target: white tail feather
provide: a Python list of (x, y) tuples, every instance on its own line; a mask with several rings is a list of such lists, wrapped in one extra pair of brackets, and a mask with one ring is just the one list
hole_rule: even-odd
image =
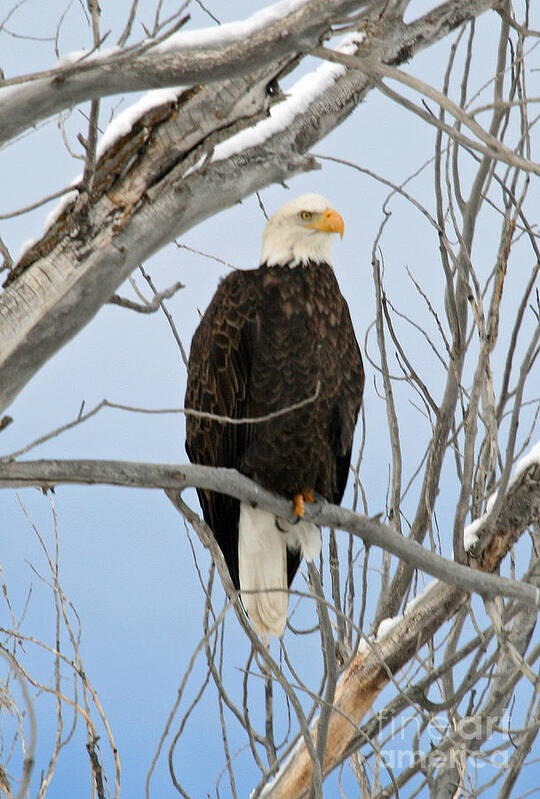
[(241, 503), (239, 522), (239, 537), (238, 544), (240, 588), (242, 592), (242, 601), (255, 631), (267, 641), (269, 635), (282, 636), (286, 625), (288, 606), (287, 577), (287, 546), (292, 549), (300, 549), (305, 558), (312, 561), (319, 554), (321, 545), (319, 529), (312, 523), (301, 521), (294, 525), (289, 524), (280, 519), (278, 528), (274, 514)]
[[(253, 591), (258, 593), (242, 593), (242, 600), (255, 632), (266, 638), (270, 635), (281, 636), (285, 628), (288, 606), (286, 554), (286, 543), (285, 538), (276, 527), (274, 515), (241, 503), (239, 526), (239, 541), (238, 545), (240, 586), (242, 591)], [(280, 589), (269, 592), (268, 589)]]

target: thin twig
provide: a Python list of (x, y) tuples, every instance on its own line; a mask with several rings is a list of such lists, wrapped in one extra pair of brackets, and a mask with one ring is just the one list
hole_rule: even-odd
[(37, 446), (86, 421), (105, 408), (115, 409), (129, 412), (153, 415), (174, 414), (184, 414), (225, 424), (238, 425), (263, 423), (295, 411), (315, 401), (319, 395), (320, 389), (319, 381), (314, 394), (303, 400), (281, 409), (256, 417), (242, 417), (238, 418), (228, 417), (188, 408), (169, 408), (159, 409), (139, 408), (118, 403), (113, 403), (105, 399), (100, 402), (93, 408), (85, 414), (79, 414), (76, 419), (59, 427), (35, 440), (21, 449), (0, 457), (0, 463), (11, 461)]
[(144, 314), (154, 313), (161, 308), (161, 301), (165, 299), (169, 299), (175, 295), (179, 290), (185, 288), (185, 284), (179, 281), (168, 288), (156, 294), (151, 300), (144, 299), (144, 303), (138, 303), (115, 294), (110, 298), (109, 303)]
[[(159, 305), (165, 316), (180, 351), (182, 359), (187, 369), (188, 366), (188, 357), (173, 319), (172, 316), (166, 307), (163, 299), (159, 297), (158, 301)], [(139, 265), (139, 269), (141, 273), (154, 293), (154, 297), (158, 297), (159, 293), (156, 288), (149, 274), (147, 274), (142, 265)]]

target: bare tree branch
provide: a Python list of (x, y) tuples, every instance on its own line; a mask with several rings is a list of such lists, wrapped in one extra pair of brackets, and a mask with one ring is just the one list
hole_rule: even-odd
[[(18, 679), (23, 694), (30, 727), (30, 735), (23, 765), (23, 773), (20, 779), (20, 784), (15, 799), (22, 799), (27, 793), (33, 768), (35, 764), (35, 754), (37, 739), (37, 721), (32, 698), (28, 689), (27, 678), (17, 660), (12, 654), (0, 644), (0, 657), (6, 660)], [(3, 782), (2, 791), (6, 785), (6, 778), (2, 768), (0, 771), (0, 780)]]
[(117, 295), (113, 295), (109, 301), (110, 304), (114, 304), (124, 308), (144, 314), (148, 314), (153, 313), (160, 309), (161, 303), (164, 299), (169, 299), (175, 295), (179, 290), (184, 288), (185, 286), (182, 282), (178, 281), (163, 291), (157, 292), (151, 300), (146, 300), (145, 303), (139, 303)]
[[(325, 503), (316, 503), (306, 508), (305, 519), (320, 525), (346, 530), (362, 538), (366, 544), (379, 546), (399, 557), (409, 564), (445, 581), (469, 591), (476, 591), (488, 599), (500, 595), (516, 598), (534, 607), (540, 606), (539, 596), (536, 590), (507, 579), (481, 573), (493, 570), (504, 554), (513, 535), (520, 534), (537, 517), (540, 500), (540, 466), (533, 465), (517, 478), (508, 494), (505, 507), (511, 504), (515, 513), (516, 503), (520, 509), (519, 522), (510, 529), (504, 528), (504, 536), (501, 543), (500, 523), (505, 524), (507, 514), (501, 513), (496, 524), (496, 535), (484, 549), (481, 562), (482, 571), (476, 571), (444, 558), (399, 535), (389, 526), (341, 507)], [(34, 485), (46, 490), (60, 484), (102, 484), (134, 487), (172, 489), (182, 490), (189, 486), (219, 491), (293, 521), (294, 515), (289, 502), (272, 494), (248, 478), (232, 469), (206, 467), (192, 464), (162, 465), (120, 461), (103, 461), (81, 460), (59, 461), (49, 460), (5, 463), (0, 465), (0, 486), (6, 488)]]
[[(480, 125), (468, 114), (446, 96), (425, 82), (391, 66), (366, 58), (337, 53), (324, 47), (318, 47), (312, 52), (318, 56), (345, 65), (352, 69), (358, 69), (369, 75), (373, 74), (391, 78), (423, 94), (436, 102), (453, 116), (459, 123), (468, 127), (485, 146), (465, 136), (456, 127), (452, 128), (428, 113), (402, 98), (401, 102), (420, 116), (423, 120), (441, 128), (452, 137), (456, 137), (462, 144), (505, 163), (535, 174), (540, 175), (540, 165), (523, 158), (505, 146), (494, 136)], [(384, 92), (389, 90), (378, 82), (377, 87)], [(397, 95), (392, 91), (391, 97), (397, 100)], [(501, 110), (497, 103), (496, 110)]]

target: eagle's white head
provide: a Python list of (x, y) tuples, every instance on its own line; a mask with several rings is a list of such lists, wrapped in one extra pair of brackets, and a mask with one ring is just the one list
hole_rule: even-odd
[(333, 234), (338, 233), (343, 237), (344, 223), (342, 218), (323, 197), (317, 194), (307, 193), (287, 203), (268, 220), (263, 236), (260, 262), (270, 266), (279, 265), (295, 266), (310, 261), (331, 263), (333, 250)]

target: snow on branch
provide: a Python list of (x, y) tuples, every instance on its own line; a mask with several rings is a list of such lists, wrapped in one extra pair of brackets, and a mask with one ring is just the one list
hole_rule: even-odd
[[(345, 66), (327, 63), (304, 76), (289, 89), (284, 101), (273, 106), (268, 117), (262, 120), (256, 125), (238, 133), (222, 142), (215, 148), (212, 159), (213, 162), (224, 160), (251, 147), (263, 144), (276, 134), (285, 131), (297, 117), (305, 113), (314, 102), (332, 88), (339, 77), (345, 75)], [(348, 35), (339, 43), (336, 52), (344, 55), (353, 53), (365, 36), (356, 32)]]
[[(475, 546), (488, 526), (498, 492), (496, 492), (488, 498), (486, 505), (486, 510), (484, 514), (467, 525), (464, 530), (463, 535), (465, 550), (474, 552)], [(519, 483), (526, 472), (532, 468), (536, 468), (540, 467), (540, 441), (530, 449), (528, 453), (518, 460), (514, 468), (514, 473), (508, 484), (508, 489), (512, 489), (514, 485)]]
[(294, 56), (315, 46), (330, 30), (334, 19), (342, 20), (350, 12), (376, 3), (365, 0), (280, 0), (274, 4), (254, 14), (244, 21), (229, 23), (218, 28), (176, 33), (164, 40), (147, 40), (131, 48), (113, 48), (103, 52), (76, 53), (65, 56), (57, 67), (47, 71), (0, 82), (0, 143), (9, 140), (31, 125), (66, 108), (87, 100), (119, 93), (221, 81), (258, 69), (285, 56)]
[[(308, 150), (344, 120), (366, 95), (374, 83), (362, 73), (327, 65), (309, 87), (308, 82), (298, 84), (291, 98), (268, 91), (297, 62), (299, 51), (280, 56), (275, 48), (272, 59), (226, 81), (184, 90), (177, 98), (149, 111), (103, 154), (95, 169), (92, 192), (81, 191), (10, 273), (9, 285), (0, 299), (1, 338), (4, 344), (0, 356), (0, 411), (4, 409), (48, 358), (81, 329), (112, 296), (137, 265), (190, 228), (272, 182), (279, 182), (318, 166)], [(433, 43), (465, 21), (491, 6), (490, 0), (444, 2), (429, 15), (407, 25), (392, 17), (384, 31), (377, 29), (374, 39), (361, 42), (386, 61), (399, 63)], [(308, 14), (325, 5), (321, 0), (311, 0), (293, 14)], [(336, 0), (331, 5), (332, 13), (351, 8), (353, 4)], [(257, 128), (281, 98), (283, 108)], [(301, 51), (308, 47), (303, 31), (295, 29)], [(82, 244), (74, 233), (83, 225), (86, 234)], [(0, 113), (0, 128), (12, 116)], [(15, 88), (9, 88), (10, 103)], [(392, 3), (389, 12), (397, 14)]]

